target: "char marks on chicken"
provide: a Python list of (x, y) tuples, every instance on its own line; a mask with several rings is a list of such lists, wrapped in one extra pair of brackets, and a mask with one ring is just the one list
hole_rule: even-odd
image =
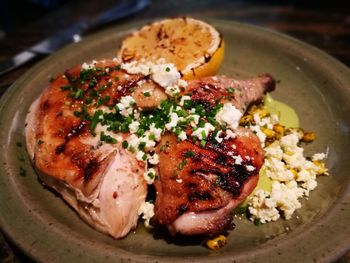
[[(26, 118), (26, 134), (28, 151), (36, 169), (43, 183), (59, 192), (62, 196), (78, 213), (82, 218), (97, 229), (118, 238), (125, 236), (130, 230), (136, 226), (138, 219), (138, 209), (145, 200), (147, 192), (147, 185), (143, 178), (145, 168), (143, 162), (139, 162), (132, 153), (122, 147), (120, 143), (101, 143), (100, 136), (93, 135), (108, 132), (103, 126), (95, 124), (94, 116), (100, 116), (95, 112), (102, 108), (108, 111), (110, 106), (114, 106), (121, 97), (131, 93), (131, 89), (136, 87), (137, 82), (145, 78), (141, 75), (131, 75), (120, 69), (116, 63), (107, 60), (96, 63), (94, 70), (84, 69), (80, 66), (75, 67), (58, 76), (32, 105)], [(105, 140), (110, 139), (109, 135), (105, 135)], [(85, 114), (93, 117), (84, 117)], [(127, 134), (119, 134), (123, 137)]]
[[(228, 229), (231, 224), (231, 211), (251, 193), (257, 184), (259, 170), (263, 162), (264, 154), (257, 136), (249, 130), (242, 127), (236, 127), (235, 131), (227, 130), (222, 123), (215, 121), (215, 114), (223, 104), (231, 104), (241, 115), (250, 104), (260, 101), (264, 93), (274, 88), (274, 81), (270, 75), (264, 75), (250, 80), (238, 81), (221, 76), (204, 78), (189, 81), (179, 95), (190, 97), (190, 102), (202, 112), (201, 121), (215, 122), (215, 127), (204, 140), (193, 140), (194, 127), (190, 125), (184, 128), (188, 139), (179, 140), (176, 130), (166, 128), (172, 109), (176, 109), (179, 98), (168, 98), (163, 87), (159, 86), (151, 77), (140, 74), (129, 74), (120, 68), (117, 62), (110, 60), (103, 60), (90, 65), (77, 66), (58, 76), (31, 106), (27, 115), (25, 132), (28, 152), (43, 183), (57, 191), (77, 212), (91, 226), (116, 238), (122, 238), (137, 225), (140, 208), (145, 201), (147, 194), (147, 185), (144, 176), (151, 163), (158, 176), (154, 183), (156, 191), (155, 214), (150, 223), (155, 226), (166, 226), (170, 232), (188, 235), (200, 234), (213, 235)], [(153, 137), (151, 154), (158, 154), (159, 162), (147, 163), (148, 156), (142, 151), (148, 143), (139, 141), (136, 146), (127, 146), (133, 139), (139, 139), (147, 134), (148, 138)], [(158, 130), (159, 138), (155, 140), (146, 124)], [(131, 132), (129, 126), (137, 120), (141, 130)], [(192, 109), (184, 108), (180, 111), (189, 111), (185, 115)], [(217, 129), (222, 129), (219, 134)]]
[[(187, 140), (180, 142), (176, 141), (176, 136), (169, 134), (164, 136), (157, 148), (160, 160), (159, 169), (159, 179), (155, 181), (157, 196), (155, 204), (155, 214), (151, 221), (152, 225), (165, 225), (172, 234), (179, 233), (187, 235), (201, 234), (214, 235), (230, 228), (232, 219), (231, 214), (232, 210), (244, 200), (253, 190), (256, 186), (259, 172), (264, 160), (264, 154), (257, 136), (248, 129), (238, 126), (233, 136), (225, 132), (221, 133), (219, 141), (214, 138), (216, 135), (212, 133), (208, 136), (205, 145), (198, 141)], [(208, 108), (213, 108), (220, 103), (231, 103), (242, 112), (251, 104), (262, 99), (263, 94), (274, 88), (274, 81), (270, 75), (264, 75), (248, 81), (238, 81), (222, 77), (213, 77), (190, 81), (184, 94), (189, 94), (193, 102), (201, 104)]]

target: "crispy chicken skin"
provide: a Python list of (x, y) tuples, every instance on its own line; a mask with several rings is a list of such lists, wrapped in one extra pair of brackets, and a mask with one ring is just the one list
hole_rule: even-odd
[(235, 80), (224, 76), (206, 77), (189, 81), (186, 89), (182, 94), (191, 93), (191, 100), (199, 102), (204, 102), (209, 105), (214, 106), (220, 103), (230, 102), (239, 110), (243, 113), (247, 108), (250, 105), (260, 101), (264, 93), (271, 91), (275, 88), (275, 80), (268, 73), (254, 78), (246, 80)]
[[(187, 235), (201, 234), (214, 235), (230, 228), (232, 219), (230, 212), (251, 193), (256, 186), (259, 172), (264, 160), (264, 154), (257, 136), (246, 128), (238, 127), (234, 138), (226, 138), (226, 132), (220, 136), (224, 139), (219, 143), (210, 138), (204, 147), (190, 140), (178, 142), (175, 135), (164, 135), (157, 149), (160, 161), (159, 168), (159, 179), (155, 181), (157, 196), (155, 204), (155, 214), (151, 221), (152, 225), (165, 225), (172, 234), (179, 233)], [(268, 74), (254, 79), (245, 81), (238, 81), (222, 77), (211, 77), (190, 81), (184, 95), (190, 92), (192, 101), (199, 102), (212, 108), (220, 102), (229, 102), (242, 112), (252, 103), (259, 101), (264, 93), (274, 88), (274, 80)], [(228, 91), (226, 87), (233, 88)]]
[[(80, 77), (81, 65), (68, 70), (64, 75), (59, 75), (32, 105), (27, 116), (25, 133), (26, 135), (28, 152), (38, 173), (44, 184), (55, 189), (78, 213), (84, 220), (99, 230), (108, 233), (116, 238), (121, 238), (137, 225), (139, 207), (145, 199), (147, 192), (147, 186), (143, 178), (145, 168), (143, 162), (138, 162), (133, 154), (122, 148), (119, 143), (113, 144), (101, 143), (98, 136), (93, 136), (89, 129), (91, 121), (82, 119), (75, 116), (75, 112), (79, 109), (83, 100), (74, 100), (67, 95), (68, 91), (61, 87), (67, 87)], [(94, 78), (93, 88), (90, 80), (78, 85), (82, 89), (96, 89), (104, 84), (109, 85), (109, 89), (101, 91), (103, 95), (111, 98), (101, 107), (106, 107), (116, 101), (122, 96), (128, 94), (130, 88), (135, 86), (137, 81), (144, 77), (140, 75), (130, 75), (120, 70), (116, 70), (105, 76)], [(103, 68), (108, 67), (112, 68), (117, 65), (112, 61), (102, 61), (95, 65)], [(93, 113), (96, 109), (92, 106), (85, 109)], [(95, 131), (99, 131), (104, 128), (98, 125)]]
[[(129, 132), (121, 132), (111, 135), (121, 137), (111, 143), (104, 142), (99, 135), (112, 132), (98, 122), (94, 123), (94, 117), (101, 108), (107, 114), (123, 97), (132, 96), (138, 108), (144, 110), (155, 108), (164, 100), (168, 98), (163, 88), (149, 78), (140, 74), (129, 74), (121, 69), (117, 61), (103, 60), (94, 63), (94, 70), (89, 72), (87, 65), (79, 65), (58, 76), (31, 106), (27, 115), (25, 132), (28, 152), (43, 183), (57, 191), (77, 212), (91, 226), (116, 238), (121, 238), (127, 235), (137, 224), (140, 208), (147, 196), (147, 186), (144, 176), (147, 164), (137, 160), (135, 154), (126, 149), (121, 142), (129, 138)], [(214, 134), (210, 134), (204, 147), (199, 141), (186, 140), (179, 142), (173, 133), (164, 133), (155, 149), (159, 157), (159, 164), (154, 165), (159, 177), (154, 182), (157, 194), (155, 205), (155, 213), (150, 223), (155, 226), (162, 225), (167, 227), (171, 233), (213, 235), (231, 227), (231, 211), (251, 193), (257, 184), (259, 170), (263, 162), (264, 154), (256, 135), (242, 127), (238, 127), (233, 136), (226, 132), (221, 133), (222, 142), (214, 142)], [(249, 105), (260, 100), (264, 93), (273, 89), (275, 83), (271, 76), (264, 75), (250, 80), (238, 81), (223, 76), (203, 78), (189, 81), (187, 86), (179, 95), (190, 95), (192, 101), (203, 105), (208, 108), (213, 108), (219, 103), (230, 103), (243, 113)], [(187, 127), (187, 138), (191, 137), (191, 127)], [(144, 92), (150, 92), (152, 96), (144, 96)], [(87, 114), (90, 118), (83, 118)]]

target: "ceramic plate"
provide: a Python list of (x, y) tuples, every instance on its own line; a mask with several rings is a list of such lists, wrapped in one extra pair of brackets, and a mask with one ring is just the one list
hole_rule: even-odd
[(33, 100), (39, 96), (51, 77), (74, 65), (94, 59), (114, 56), (122, 38), (132, 30), (139, 27), (141, 23), (112, 28), (92, 36), (80, 43), (68, 47), (48, 58), (29, 71), (13, 85), (1, 99), (0, 108), (0, 162), (0, 223), (3, 230), (15, 243), (34, 259), (41, 262), (119, 262), (123, 261), (142, 262), (280, 262), (327, 262), (335, 260), (350, 248), (350, 164), (349, 160), (350, 140), (349, 132), (350, 122), (350, 73), (348, 68), (324, 53), (308, 45), (287, 36), (261, 28), (227, 21), (210, 20), (222, 33), (226, 42), (226, 56), (220, 73), (237, 78), (244, 78), (263, 73), (271, 73), (279, 82), (274, 97), (294, 107), (300, 116), (302, 127), (316, 132), (318, 139), (305, 149), (310, 153), (328, 151), (327, 165), (330, 170), (330, 176), (318, 178), (319, 185), (289, 221), (282, 220), (272, 223), (256, 226), (245, 219), (235, 220), (236, 229), (230, 233), (228, 245), (223, 249), (213, 252), (199, 245), (192, 239), (176, 240), (162, 236), (149, 234), (141, 226), (122, 240), (115, 240), (96, 231), (83, 222), (73, 210), (58, 196), (41, 185), (29, 162), (24, 145), (24, 121), (27, 110)]

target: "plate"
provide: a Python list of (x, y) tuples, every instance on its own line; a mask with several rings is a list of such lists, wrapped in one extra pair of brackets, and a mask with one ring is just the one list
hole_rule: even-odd
[(80, 43), (72, 45), (54, 54), (30, 70), (13, 85), (2, 98), (0, 104), (0, 143), (1, 147), (0, 158), (0, 224), (2, 229), (16, 245), (37, 261), (46, 262), (180, 262), (329, 262), (338, 258), (350, 248), (350, 164), (347, 153), (350, 149), (350, 73), (348, 68), (323, 52), (306, 44), (282, 34), (257, 27), (228, 21), (210, 20), (222, 33), (226, 42), (226, 56), (220, 73), (237, 78), (244, 78), (267, 72), (273, 75), (279, 81), (274, 97), (294, 107), (301, 118), (301, 126), (308, 130), (314, 130), (319, 138), (305, 150), (310, 153), (328, 151), (327, 165), (331, 175), (318, 178), (319, 187), (312, 191), (308, 199), (289, 221), (282, 220), (256, 227), (246, 219), (235, 219), (236, 229), (230, 233), (228, 245), (224, 248), (214, 252), (196, 244), (195, 240), (187, 239), (180, 241), (169, 237), (150, 234), (140, 226), (123, 240), (115, 240), (94, 230), (82, 221), (78, 216), (59, 196), (45, 188), (40, 184), (26, 154), (24, 135), (24, 119), (31, 102), (41, 93), (51, 77), (76, 64), (95, 59), (113, 56), (122, 38), (134, 29), (139, 27), (141, 23), (131, 24), (112, 28), (87, 38)]

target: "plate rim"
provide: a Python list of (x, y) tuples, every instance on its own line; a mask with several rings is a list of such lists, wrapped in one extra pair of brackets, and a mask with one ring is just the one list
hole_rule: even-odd
[[(345, 74), (346, 72), (350, 73), (350, 71), (348, 67), (333, 57), (318, 48), (285, 34), (277, 31), (254, 25), (222, 19), (217, 19), (202, 17), (197, 17), (214, 24), (217, 23), (225, 23), (230, 24), (236, 27), (240, 27), (245, 29), (263, 33), (271, 34), (278, 39), (282, 40), (283, 44), (293, 43), (293, 44), (306, 49), (310, 51), (318, 57), (320, 56), (322, 60), (326, 60), (339, 70), (335, 75), (339, 77), (338, 82), (346, 82), (350, 83), (350, 76)], [(60, 55), (74, 50), (80, 46), (78, 42), (78, 45), (71, 45), (59, 51), (40, 62), (30, 69), (14, 83), (7, 90), (0, 100), (0, 115), (6, 106), (6, 102), (10, 100), (20, 89), (22, 83), (32, 74), (38, 71), (43, 66), (60, 57)], [(31, 253), (20, 240), (15, 238), (16, 235), (14, 227), (13, 229), (8, 222), (4, 222), (2, 217), (0, 215), (0, 227), (6, 236), (23, 251), (35, 260), (42, 261), (38, 254)], [(91, 41), (97, 41), (98, 36), (107, 34), (117, 29), (123, 31), (134, 29), (150, 21), (161, 19), (159, 18), (155, 19), (149, 20), (141, 20), (136, 22), (119, 25), (114, 26), (110, 28), (94, 34), (85, 38), (84, 43)], [(347, 240), (343, 239), (343, 246), (347, 243), (348, 248), (342, 250), (328, 258), (326, 256), (325, 260), (329, 261), (337, 259), (343, 253), (350, 248), (350, 236)], [(137, 255), (136, 261), (161, 260), (163, 259), (172, 260), (176, 259), (171, 257), (161, 259), (158, 257)], [(337, 200), (344, 201), (350, 199), (348, 195), (350, 187), (348, 184), (342, 192), (342, 196), (338, 197)], [(123, 257), (114, 259), (122, 260), (129, 257), (129, 252), (126, 252)], [(339, 209), (340, 204), (338, 202), (334, 207), (330, 208), (333, 210)], [(350, 95), (350, 85), (347, 90)], [(328, 217), (331, 217), (330, 213), (326, 213)], [(3, 176), (1, 176), (0, 181), (3, 181)], [(201, 262), (206, 262), (206, 260), (201, 259)], [(321, 223), (327, 220), (325, 217)], [(227, 258), (220, 259), (218, 260), (227, 260)], [(0, 196), (4, 196), (1, 192)], [(0, 205), (0, 212), (2, 209)], [(315, 224), (314, 228), (317, 227)], [(325, 65), (320, 66), (325, 67)]]

